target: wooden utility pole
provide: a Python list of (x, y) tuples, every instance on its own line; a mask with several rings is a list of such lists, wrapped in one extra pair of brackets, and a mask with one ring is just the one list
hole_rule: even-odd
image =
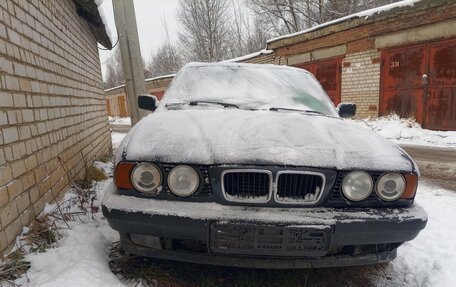
[(119, 39), (118, 43), (121, 53), (122, 62), (125, 79), (126, 87), (127, 104), (131, 118), (132, 125), (137, 123), (145, 113), (138, 108), (137, 103), (137, 99), (140, 94), (146, 94), (144, 73), (136, 21), (133, 0), (113, 0), (114, 15)]

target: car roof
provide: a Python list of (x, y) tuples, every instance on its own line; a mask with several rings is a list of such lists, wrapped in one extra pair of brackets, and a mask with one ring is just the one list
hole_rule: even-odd
[(189, 68), (204, 67), (229, 67), (250, 68), (273, 69), (293, 70), (297, 71), (301, 71), (308, 74), (313, 76), (311, 73), (304, 69), (288, 66), (283, 65), (267, 64), (257, 64), (249, 63), (217, 62), (210, 63), (204, 62), (190, 62), (183, 67), (183, 69)]

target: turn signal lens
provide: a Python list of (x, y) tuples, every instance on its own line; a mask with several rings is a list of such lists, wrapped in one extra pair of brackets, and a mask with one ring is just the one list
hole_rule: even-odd
[(134, 188), (131, 181), (131, 173), (134, 168), (136, 164), (128, 162), (122, 162), (117, 165), (117, 166), (115, 170), (115, 175), (114, 179), (115, 185), (119, 188), (124, 189), (129, 189), (127, 190), (134, 189)]
[(410, 199), (414, 198), (417, 189), (418, 183), (418, 176), (415, 174), (412, 173), (408, 174), (403, 174), (404, 177), (406, 182), (406, 188), (404, 192), (401, 197), (401, 199)]

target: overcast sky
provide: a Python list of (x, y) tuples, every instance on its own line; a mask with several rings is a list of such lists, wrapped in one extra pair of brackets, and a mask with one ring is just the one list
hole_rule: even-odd
[[(161, 44), (166, 40), (165, 23), (166, 23), (171, 40), (175, 40), (177, 37), (177, 30), (176, 9), (178, 5), (178, 0), (134, 0), (135, 10), (137, 23), (142, 56), (148, 61), (152, 53), (156, 51)], [(111, 32), (111, 38), (114, 45), (117, 39), (117, 34), (115, 26), (114, 19), (112, 0), (104, 0), (102, 6), (102, 10), (108, 23), (108, 27)], [(112, 56), (111, 52), (100, 50), (100, 58), (104, 72), (105, 62)]]

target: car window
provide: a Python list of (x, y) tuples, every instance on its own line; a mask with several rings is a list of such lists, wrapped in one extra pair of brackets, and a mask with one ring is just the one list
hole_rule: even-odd
[(208, 101), (234, 104), (242, 108), (251, 109), (260, 109), (279, 108), (311, 110), (333, 116), (337, 115), (333, 104), (317, 80), (308, 72), (301, 69), (271, 65), (223, 64), (212, 64), (192, 63), (187, 65), (176, 75), (163, 100), (161, 106), (197, 101)]

